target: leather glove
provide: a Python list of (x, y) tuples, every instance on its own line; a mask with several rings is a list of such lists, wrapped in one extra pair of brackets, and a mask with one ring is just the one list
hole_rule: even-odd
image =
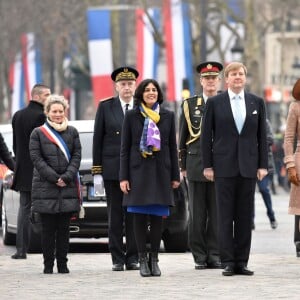
[(287, 170), (288, 172), (288, 179), (289, 181), (297, 186), (299, 186), (299, 178), (296, 172), (296, 168), (294, 167), (292, 167)]

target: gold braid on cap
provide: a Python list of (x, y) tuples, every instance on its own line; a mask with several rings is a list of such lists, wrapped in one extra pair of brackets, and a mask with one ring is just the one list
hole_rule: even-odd
[[(202, 117), (200, 123), (200, 124), (198, 128), (195, 128), (191, 123), (190, 117), (188, 104), (187, 101), (184, 101), (183, 105), (183, 109), (185, 117), (187, 122), (189, 133), (191, 138), (190, 140), (186, 142), (186, 146), (187, 145), (193, 142), (199, 138), (201, 133)], [(195, 131), (197, 132), (194, 132)]]
[(119, 73), (116, 77), (115, 81), (124, 80), (136, 80), (136, 77), (134, 73), (132, 72), (126, 71), (126, 68), (125, 71)]

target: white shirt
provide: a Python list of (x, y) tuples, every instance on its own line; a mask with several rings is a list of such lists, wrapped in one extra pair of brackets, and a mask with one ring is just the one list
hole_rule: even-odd
[(129, 104), (128, 109), (129, 110), (133, 108), (133, 99), (130, 99), (132, 100), (128, 103), (124, 101), (119, 97), (122, 109), (125, 115), (125, 112), (126, 104)]
[(244, 90), (242, 90), (239, 94), (235, 94), (234, 92), (229, 89), (228, 88), (228, 92), (230, 100), (231, 108), (234, 106), (233, 101), (235, 101), (237, 100), (233, 98), (236, 96), (238, 96), (239, 97), (241, 102), (240, 103), (240, 112), (243, 119), (245, 120), (246, 116), (246, 107), (245, 103)]
[(236, 124), (237, 130), (238, 128), (239, 133), (241, 133), (245, 120), (246, 116), (246, 109), (244, 97), (244, 91), (242, 91), (238, 94), (233, 93), (231, 90), (228, 90), (229, 95), (230, 99), (230, 102), (233, 115)]

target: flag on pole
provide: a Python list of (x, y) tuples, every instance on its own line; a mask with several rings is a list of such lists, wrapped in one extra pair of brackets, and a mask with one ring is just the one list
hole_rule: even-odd
[[(139, 72), (139, 81), (148, 78), (152, 78), (157, 79), (157, 70), (159, 55), (159, 47), (154, 38), (153, 33), (153, 29), (151, 24), (147, 15), (143, 9), (136, 9), (136, 41), (137, 57), (137, 61), (136, 65)], [(156, 26), (159, 27), (160, 23), (160, 11), (157, 9), (149, 9), (148, 13), (151, 18)]]
[(9, 84), (11, 92), (11, 116), (17, 111), (25, 107), (26, 106), (25, 102), (24, 91), (24, 78), (22, 66), (21, 53), (20, 53), (15, 56), (15, 61), (11, 64), (9, 72)]
[(26, 96), (27, 100), (31, 99), (31, 90), (34, 85), (42, 82), (42, 71), (41, 64), (40, 51), (37, 45), (34, 33), (26, 33), (21, 35), (22, 55), (22, 63), (24, 72), (25, 88)]
[(90, 9), (87, 11), (88, 39), (88, 44), (90, 68), (92, 79), (92, 87), (96, 106), (99, 100), (112, 96), (114, 92), (112, 82), (110, 76), (113, 70), (112, 50), (111, 31), (110, 18), (111, 20), (111, 14), (109, 10)]
[(178, 101), (182, 99), (183, 82), (186, 81), (189, 83), (189, 88), (192, 95), (194, 92), (192, 58), (192, 46), (190, 22), (189, 11), (189, 5), (178, 0), (165, 0), (163, 9), (164, 17), (164, 26), (166, 49), (167, 77), (167, 99), (170, 101)]

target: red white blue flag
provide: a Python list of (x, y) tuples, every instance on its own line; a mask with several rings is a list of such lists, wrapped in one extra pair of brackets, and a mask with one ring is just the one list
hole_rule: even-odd
[(34, 85), (42, 82), (42, 78), (41, 61), (39, 48), (37, 46), (35, 35), (32, 33), (26, 33), (21, 35), (22, 53), (22, 62), (24, 74), (25, 85), (26, 97), (28, 100), (31, 99), (31, 90)]
[(194, 92), (192, 54), (192, 46), (190, 22), (189, 11), (189, 4), (176, 0), (165, 0), (163, 12), (164, 14), (164, 26), (166, 49), (167, 77), (167, 99), (170, 101), (178, 101), (182, 100), (183, 81), (187, 81), (189, 84), (189, 89), (192, 95)]
[(21, 53), (20, 53), (15, 56), (15, 61), (11, 64), (9, 72), (9, 84), (11, 92), (11, 115), (12, 115), (17, 111), (26, 106), (25, 102), (24, 89), (24, 78), (22, 66)]
[[(136, 9), (136, 37), (137, 61), (136, 66), (139, 73), (139, 81), (148, 78), (152, 78), (157, 79), (157, 70), (159, 55), (159, 47), (154, 38), (153, 33), (153, 29), (151, 24), (147, 15), (143, 9)], [(149, 9), (148, 13), (155, 25), (159, 28), (160, 22), (160, 11), (157, 9)]]
[(92, 80), (92, 87), (96, 106), (99, 100), (112, 96), (114, 93), (112, 81), (110, 76), (113, 70), (112, 48), (111, 33), (111, 14), (109, 10), (89, 9), (87, 12), (88, 38), (88, 44), (90, 69)]

